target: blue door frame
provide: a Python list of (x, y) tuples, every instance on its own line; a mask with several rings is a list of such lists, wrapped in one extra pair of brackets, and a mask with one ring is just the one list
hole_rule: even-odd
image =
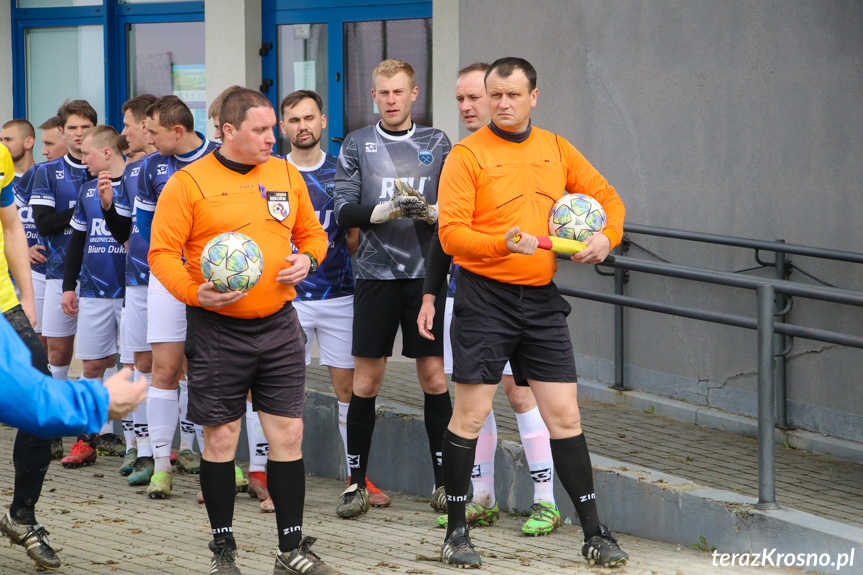
[(103, 26), (105, 94), (106, 117), (100, 120), (122, 130), (121, 106), (128, 98), (128, 46), (126, 40), (126, 25), (140, 23), (204, 21), (204, 2), (195, 1), (160, 4), (119, 4), (114, 0), (104, 0), (102, 5), (58, 8), (17, 8), (15, 0), (11, 0), (12, 4), (13, 62), (13, 115), (17, 118), (26, 118), (27, 110), (26, 61), (25, 32), (27, 28), (62, 27), (97, 25)]
[[(262, 75), (265, 81), (271, 79), (272, 83), (264, 92), (280, 115), (278, 106), (284, 94), (278, 94), (278, 40), (277, 27), (281, 25), (313, 23), (326, 23), (328, 36), (328, 72), (329, 108), (327, 112), (330, 137), (344, 137), (344, 98), (343, 81), (344, 77), (343, 60), (344, 49), (343, 24), (347, 22), (423, 18), (432, 18), (432, 2), (428, 0), (400, 0), (384, 4), (379, 0), (262, 0), (262, 42), (272, 46), (262, 58)], [(329, 154), (338, 155), (341, 143), (330, 141), (328, 145)]]

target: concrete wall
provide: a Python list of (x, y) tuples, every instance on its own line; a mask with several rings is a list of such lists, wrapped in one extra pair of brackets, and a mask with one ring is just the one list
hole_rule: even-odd
[[(261, 0), (208, 0), (205, 4), (205, 33), (206, 43), (205, 58), (207, 73), (207, 103), (211, 102), (226, 88), (234, 84), (258, 90), (262, 79), (262, 63), (259, 53), (262, 31)], [(207, 136), (212, 139), (214, 134), (212, 122), (207, 126)]]
[[(625, 200), (629, 222), (768, 240), (783, 238), (789, 242), (850, 251), (863, 251), (857, 224), (863, 217), (860, 195), (863, 167), (863, 1), (610, 2), (597, 0), (460, 0), (459, 65), (513, 54), (530, 60), (538, 70), (539, 100), (533, 123), (564, 135), (604, 174)], [(741, 413), (755, 413), (756, 343), (755, 332), (628, 309), (625, 321), (629, 385)], [(858, 392), (863, 364), (863, 351), (797, 340), (789, 358), (788, 373), (791, 423), (813, 430), (863, 440), (863, 394)], [(627, 294), (686, 306), (755, 316), (755, 293), (633, 273)], [(613, 379), (612, 307), (602, 304), (575, 301), (570, 323), (582, 376)], [(632, 235), (632, 240), (674, 263), (730, 271), (756, 266), (751, 251)], [(860, 309), (797, 299), (789, 318), (792, 323), (857, 334), (863, 315)], [(863, 267), (826, 262), (796, 256), (792, 260), (804, 270), (840, 287), (861, 290)], [(592, 269), (568, 264), (558, 272), (558, 283), (612, 291), (612, 279), (598, 277)], [(796, 270), (793, 280), (815, 283)], [(631, 256), (652, 258), (634, 247)], [(757, 273), (772, 278), (772, 268)]]

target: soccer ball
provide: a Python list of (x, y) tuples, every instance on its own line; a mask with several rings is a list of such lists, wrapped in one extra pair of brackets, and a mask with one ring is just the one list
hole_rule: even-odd
[(259, 247), (250, 237), (236, 232), (230, 232), (217, 235), (208, 242), (204, 248), (201, 257), (201, 270), (205, 281), (214, 283), (215, 289), (220, 292), (239, 291), (246, 292), (256, 285), (261, 276), (263, 268), (263, 258)]
[(549, 233), (554, 236), (567, 239), (583, 241), (588, 237), (603, 230), (607, 222), (606, 215), (602, 206), (597, 200), (590, 196), (582, 194), (574, 194), (566, 193), (552, 206), (549, 216)]

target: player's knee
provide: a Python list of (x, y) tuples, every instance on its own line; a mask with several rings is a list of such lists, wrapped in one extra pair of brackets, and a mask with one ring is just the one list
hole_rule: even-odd
[(134, 366), (140, 373), (151, 373), (153, 369), (153, 363), (152, 354), (149, 352), (135, 352), (134, 357)]
[(533, 409), (537, 406), (536, 400), (529, 387), (519, 387), (514, 384), (510, 387), (504, 386), (505, 393), (506, 392), (511, 405), (516, 413), (524, 413)]

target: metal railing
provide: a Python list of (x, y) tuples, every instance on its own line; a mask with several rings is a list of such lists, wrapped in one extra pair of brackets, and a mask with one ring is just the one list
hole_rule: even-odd
[[(789, 324), (786, 320), (793, 296), (863, 307), (863, 292), (830, 287), (822, 287), (792, 282), (785, 279), (792, 267), (788, 254), (863, 264), (863, 254), (789, 244), (780, 239), (772, 242), (633, 224), (626, 224), (623, 244), (596, 269), (600, 275), (614, 275), (614, 294), (559, 286), (560, 292), (565, 295), (614, 305), (615, 351), (614, 355), (615, 377), (614, 388), (625, 392), (624, 365), (624, 335), (623, 308), (628, 307), (749, 329), (758, 331), (757, 362), (759, 500), (755, 507), (767, 510), (780, 508), (776, 501), (774, 427), (788, 429), (786, 414), (786, 382), (785, 359), (791, 348), (786, 343), (786, 337), (795, 337), (863, 349), (863, 336)], [(620, 254), (629, 243), (629, 235), (633, 233), (754, 249), (756, 261), (763, 266), (775, 267), (775, 278), (765, 278), (631, 258)], [(750, 317), (668, 304), (624, 295), (628, 272), (639, 272), (752, 290), (756, 292), (757, 316)], [(763, 251), (775, 253), (773, 262), (763, 262), (758, 254)], [(600, 266), (614, 267), (613, 274), (601, 271)]]

